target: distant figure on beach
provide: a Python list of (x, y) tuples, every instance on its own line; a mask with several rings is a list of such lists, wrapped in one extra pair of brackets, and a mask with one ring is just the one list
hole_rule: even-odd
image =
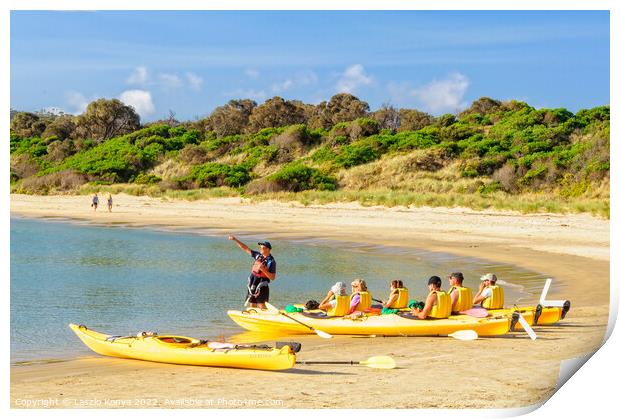
[(471, 309), (473, 305), (473, 295), (471, 289), (463, 287), (464, 275), (460, 272), (450, 273), (449, 280), (451, 287), (448, 292), (450, 296), (452, 307), (452, 314)]
[(110, 193), (107, 200), (108, 210), (110, 212), (112, 211), (113, 201), (111, 194)]
[(91, 207), (95, 208), (94, 209), (94, 211), (96, 211), (98, 206), (99, 200), (97, 193), (95, 193), (92, 199)]
[(421, 310), (414, 308), (411, 309), (411, 313), (415, 315), (420, 319), (426, 319), (427, 317), (438, 318), (447, 318), (451, 313), (451, 302), (447, 293), (441, 290), (441, 279), (437, 276), (431, 276), (428, 281), (429, 293), (425, 302), (424, 308)]
[(499, 309), (503, 308), (504, 302), (504, 293), (503, 288), (496, 284), (497, 278), (495, 274), (487, 273), (480, 278), (481, 282), (478, 291), (474, 297), (473, 304), (480, 304), (487, 309)]
[(231, 234), (229, 240), (235, 241), (239, 247), (254, 259), (254, 263), (250, 274), (248, 278), (248, 292), (246, 302), (250, 307), (257, 307), (262, 309), (266, 309), (265, 303), (269, 301), (269, 285), (270, 281), (274, 281), (276, 277), (276, 262), (274, 258), (271, 254), (272, 245), (267, 241), (257, 242), (260, 247), (260, 252), (251, 249)]

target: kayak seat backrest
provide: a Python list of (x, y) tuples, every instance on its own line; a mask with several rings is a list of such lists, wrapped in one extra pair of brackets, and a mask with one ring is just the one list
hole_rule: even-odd
[(355, 309), (357, 311), (364, 311), (370, 309), (370, 308), (372, 304), (371, 294), (370, 293), (366, 291), (361, 291), (363, 292), (359, 292), (360, 297), (360, 301), (359, 303)]
[(490, 287), (492, 292), (490, 297), (486, 298), (482, 303), (483, 307), (489, 310), (498, 309), (502, 309), (504, 306), (504, 292), (502, 287), (495, 285)]
[(187, 338), (182, 337), (168, 336), (161, 336), (163, 337), (158, 337), (157, 339), (162, 342), (172, 344), (187, 344), (192, 343), (192, 340)]
[(327, 311), (328, 316), (343, 316), (348, 314), (350, 306), (350, 296), (346, 295), (342, 296), (335, 296), (336, 303), (334, 307)]
[(398, 293), (398, 297), (397, 300), (388, 308), (398, 309), (407, 308), (409, 302), (409, 298), (408, 289), (403, 287), (404, 288), (397, 288)]
[(438, 319), (447, 318), (451, 315), (452, 309), (451, 300), (447, 292), (441, 291), (433, 291), (436, 295), (436, 301), (432, 308), (430, 313), (430, 317)]
[(457, 290), (459, 297), (455, 304), (452, 308), (452, 312), (457, 312), (469, 310), (473, 307), (473, 294), (471, 288), (461, 287), (452, 287)]

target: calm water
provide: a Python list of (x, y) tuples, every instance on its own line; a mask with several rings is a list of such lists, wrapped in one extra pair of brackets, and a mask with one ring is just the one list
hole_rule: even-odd
[[(113, 334), (131, 334), (144, 330), (185, 334), (196, 337), (230, 336), (242, 330), (226, 317), (226, 310), (240, 308), (245, 300), (245, 282), (253, 261), (233, 243), (222, 237), (121, 227), (97, 227), (57, 221), (39, 221), (11, 218), (11, 360), (18, 361), (48, 358), (63, 358), (90, 353), (68, 328), (68, 323), (82, 323), (96, 330)], [(271, 287), (271, 302), (277, 306), (314, 299), (319, 301), (334, 282), (342, 280), (348, 284), (356, 277), (365, 277), (374, 296), (385, 298), (389, 291), (389, 280), (400, 277), (409, 288), (411, 298), (423, 298), (426, 294), (425, 280), (434, 273), (444, 279), (449, 272), (460, 270), (466, 277), (465, 285), (475, 287), (481, 274), (491, 270), (506, 282), (507, 302), (531, 303), (535, 301), (543, 285), (544, 276), (514, 267), (423, 251), (305, 241), (272, 241), (278, 268), (278, 277)], [(256, 238), (241, 237), (251, 247), (256, 248)]]

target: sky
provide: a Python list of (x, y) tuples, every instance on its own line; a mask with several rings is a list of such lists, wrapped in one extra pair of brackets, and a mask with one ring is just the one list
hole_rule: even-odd
[(425, 111), (435, 115), (458, 112), (483, 95), (501, 100), (522, 100), (537, 108), (566, 108), (572, 111), (610, 104), (610, 28), (608, 11), (92, 11), (12, 11), (10, 32), (11, 108), (30, 112), (53, 107), (71, 114), (81, 114), (88, 103), (99, 98), (116, 98), (135, 107), (143, 122), (166, 118), (171, 110), (181, 121), (201, 118), (231, 99), (251, 98), (259, 104), (274, 96), (316, 104), (340, 92), (348, 92), (368, 102), (372, 111), (385, 104)]

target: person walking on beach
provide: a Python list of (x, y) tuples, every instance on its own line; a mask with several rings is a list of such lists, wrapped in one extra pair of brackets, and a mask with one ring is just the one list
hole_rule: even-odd
[(269, 301), (269, 283), (275, 280), (276, 276), (276, 262), (274, 258), (271, 254), (272, 245), (267, 241), (257, 242), (260, 247), (260, 251), (256, 251), (251, 249), (232, 235), (229, 235), (229, 240), (235, 241), (239, 248), (252, 257), (254, 261), (248, 280), (248, 292), (246, 302), (250, 307), (257, 307), (262, 309), (266, 309), (265, 303)]
[(108, 210), (110, 212), (112, 211), (113, 201), (111, 194), (110, 193), (107, 200)]
[(98, 206), (99, 200), (97, 193), (95, 193), (92, 199), (91, 207), (95, 208), (94, 209), (94, 211), (96, 211)]

